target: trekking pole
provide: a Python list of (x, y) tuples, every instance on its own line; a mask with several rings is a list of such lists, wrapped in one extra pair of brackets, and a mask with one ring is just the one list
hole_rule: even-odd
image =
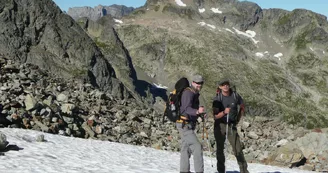
[[(204, 143), (205, 133), (205, 120), (203, 118), (203, 130), (202, 139)], [(203, 116), (203, 115), (202, 114), (202, 116)]]
[[(209, 148), (210, 158), (212, 155), (210, 142), (209, 144), (208, 132), (207, 129), (205, 129), (206, 131), (206, 141)], [(211, 159), (211, 167), (213, 167), (213, 163), (211, 158), (210, 161)], [(206, 118), (205, 120), (205, 125), (206, 123)]]
[(229, 120), (229, 114), (228, 112), (227, 117), (226, 132), (225, 147), (224, 145), (225, 153), (225, 173), (226, 173), (227, 168), (226, 167), (226, 162), (228, 154), (228, 152), (227, 148), (228, 144), (227, 145), (228, 139), (227, 140), (228, 136), (228, 132)]
[[(208, 137), (208, 132), (206, 128), (205, 129), (207, 117), (206, 118), (204, 117), (203, 122), (203, 129), (202, 142), (204, 146), (205, 142), (205, 139), (206, 138), (207, 145), (208, 145), (210, 154), (211, 156), (211, 151), (209, 142)], [(211, 158), (210, 161), (211, 159), (211, 165), (213, 168), (213, 163)], [(206, 113), (203, 113), (202, 116), (204, 116), (206, 115)], [(206, 136), (207, 137), (205, 137), (205, 134), (206, 132)]]
[[(213, 155), (211, 151), (211, 146), (208, 139), (208, 132), (206, 128), (205, 129), (205, 124), (206, 126), (208, 116), (205, 117), (207, 118), (204, 118), (205, 123), (204, 121), (203, 126), (203, 131), (206, 130), (206, 138), (207, 144), (209, 148), (210, 156), (211, 156)], [(200, 95), (204, 103), (205, 110), (207, 110), (206, 103), (206, 101), (203, 95), (202, 94)], [(211, 162), (211, 166), (213, 167), (213, 161), (211, 157), (210, 158)], [(204, 137), (202, 143), (203, 142), (204, 145)], [(203, 135), (204, 136), (204, 132)]]

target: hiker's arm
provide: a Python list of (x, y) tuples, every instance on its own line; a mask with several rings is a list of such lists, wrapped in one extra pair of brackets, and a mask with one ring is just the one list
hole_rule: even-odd
[(180, 113), (183, 115), (197, 116), (197, 113), (198, 109), (196, 109), (192, 108), (192, 103), (194, 95), (195, 94), (188, 90), (186, 90), (182, 93), (181, 100), (181, 104)]
[(226, 114), (225, 115), (224, 111), (219, 112), (218, 114), (214, 114), (214, 118), (217, 119), (219, 119), (225, 116)]
[(237, 121), (239, 122), (241, 118), (245, 115), (245, 105), (241, 96), (239, 94), (238, 96), (238, 104), (240, 105)]
[(212, 104), (213, 114), (215, 119), (219, 119), (223, 117), (225, 115), (224, 110), (224, 109), (221, 102), (216, 99), (215, 98)]

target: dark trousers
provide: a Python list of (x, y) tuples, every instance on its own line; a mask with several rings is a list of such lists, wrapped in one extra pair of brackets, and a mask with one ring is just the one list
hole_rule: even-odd
[[(214, 132), (216, 142), (217, 152), (216, 150), (217, 164), (217, 169), (219, 173), (224, 173), (225, 171), (225, 164), (224, 145), (226, 137), (226, 126), (228, 125), (222, 122), (217, 122), (215, 123)], [(231, 145), (235, 156), (237, 160), (238, 164), (240, 168), (240, 173), (249, 173), (247, 169), (247, 163), (244, 157), (242, 150), (242, 143), (240, 142), (240, 138), (237, 132), (237, 129), (235, 125), (231, 124), (228, 127), (228, 140)]]

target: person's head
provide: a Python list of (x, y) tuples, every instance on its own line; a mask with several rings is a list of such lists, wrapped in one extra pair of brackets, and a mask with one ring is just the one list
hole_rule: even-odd
[(220, 81), (219, 84), (218, 83), (220, 89), (224, 92), (230, 92), (230, 81), (228, 79), (224, 79)]
[(201, 89), (203, 85), (204, 81), (203, 77), (200, 75), (196, 75), (194, 76), (193, 76), (192, 80), (192, 84), (193, 88), (199, 92)]

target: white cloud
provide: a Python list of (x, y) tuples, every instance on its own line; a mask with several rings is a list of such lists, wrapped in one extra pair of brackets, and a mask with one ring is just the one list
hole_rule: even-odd
[(217, 13), (222, 14), (222, 10), (221, 12), (218, 8), (211, 8), (211, 10), (215, 13)]
[(176, 4), (180, 6), (184, 6), (185, 8), (186, 4), (183, 3), (182, 0), (175, 0)]
[(200, 8), (202, 9), (199, 9), (200, 14), (201, 13), (205, 12), (205, 8)]
[(115, 22), (118, 23), (122, 24), (124, 22), (122, 20), (114, 19)]

